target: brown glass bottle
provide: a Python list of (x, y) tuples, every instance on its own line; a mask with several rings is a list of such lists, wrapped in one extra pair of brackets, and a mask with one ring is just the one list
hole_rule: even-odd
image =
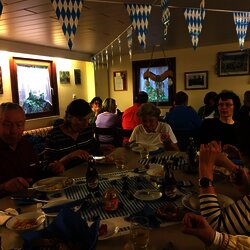
[(88, 160), (88, 166), (86, 174), (86, 182), (87, 188), (89, 192), (95, 192), (99, 190), (99, 178), (98, 173), (95, 166), (95, 161), (93, 157), (90, 157)]

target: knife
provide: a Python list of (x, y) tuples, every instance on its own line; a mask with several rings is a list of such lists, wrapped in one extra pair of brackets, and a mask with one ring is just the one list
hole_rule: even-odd
[(70, 208), (81, 205), (84, 203), (86, 203), (86, 200), (84, 199), (81, 199), (77, 200), (71, 200), (64, 202), (66, 203), (56, 204), (49, 206), (46, 205), (42, 207), (42, 210), (46, 213), (50, 213), (59, 212), (61, 209)]

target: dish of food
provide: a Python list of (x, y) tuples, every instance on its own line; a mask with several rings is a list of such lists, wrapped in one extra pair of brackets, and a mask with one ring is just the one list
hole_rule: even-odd
[(116, 225), (112, 222), (107, 220), (104, 220), (100, 222), (99, 233), (98, 239), (100, 240), (104, 240), (109, 238), (113, 236), (117, 233), (118, 233), (119, 227), (115, 226)]
[(67, 177), (52, 177), (46, 179), (40, 180), (33, 184), (32, 188), (42, 192), (51, 192), (60, 191), (70, 187), (74, 184), (74, 179)]
[(39, 227), (45, 220), (46, 217), (44, 213), (42, 212), (28, 212), (30, 213), (25, 213), (12, 217), (8, 222), (7, 220), (6, 227), (9, 229), (14, 230), (20, 232), (32, 230)]
[(230, 176), (231, 174), (231, 172), (227, 169), (225, 167), (219, 166), (214, 166), (214, 172), (220, 174), (227, 176)]
[(156, 210), (156, 215), (161, 218), (165, 220), (166, 221), (181, 221), (183, 218), (184, 214), (183, 209), (172, 204), (167, 204), (161, 207)]
[[(60, 210), (60, 206), (64, 207), (62, 206), (65, 204), (67, 204), (72, 202), (74, 200), (66, 199), (57, 199), (59, 200), (54, 200), (53, 202), (53, 200), (49, 202), (43, 206), (42, 205), (42, 210), (45, 209), (44, 211), (46, 215), (52, 217), (56, 217), (58, 214)], [(54, 207), (58, 207), (58, 211), (52, 212), (47, 212), (46, 209), (52, 208)], [(79, 205), (71, 207), (71, 209), (75, 212), (76, 212), (80, 209), (81, 205)]]
[(152, 163), (150, 163), (149, 166), (149, 168), (146, 173), (151, 177), (163, 177), (164, 175), (164, 166), (160, 164)]
[[(188, 194), (183, 197), (182, 202), (183, 206), (192, 211), (199, 214), (200, 212), (200, 204), (198, 194)], [(221, 194), (217, 194), (219, 203), (222, 208), (227, 206), (233, 203), (234, 201), (229, 197), (225, 195)]]
[(134, 197), (140, 200), (145, 201), (151, 201), (159, 199), (162, 197), (162, 193), (157, 190), (151, 189), (142, 189), (144, 190), (139, 190), (135, 192)]

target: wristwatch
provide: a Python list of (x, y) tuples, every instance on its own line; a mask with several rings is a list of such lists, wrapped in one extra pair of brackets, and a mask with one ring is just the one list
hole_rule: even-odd
[(213, 180), (210, 179), (206, 177), (201, 177), (203, 178), (199, 179), (199, 187), (205, 188), (209, 187), (214, 186)]

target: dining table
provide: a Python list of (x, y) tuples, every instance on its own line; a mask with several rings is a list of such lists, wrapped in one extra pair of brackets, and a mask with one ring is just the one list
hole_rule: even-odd
[[(124, 219), (127, 215), (135, 213), (142, 209), (146, 205), (154, 209), (155, 207), (160, 206), (167, 202), (172, 202), (163, 197), (157, 201), (144, 201), (133, 199), (129, 199), (123, 195), (119, 194), (121, 190), (119, 185), (121, 184), (121, 179), (125, 177), (129, 179), (129, 184), (131, 187), (131, 192), (134, 192), (133, 187), (137, 186), (139, 181), (142, 188), (154, 186), (147, 174), (145, 167), (151, 162), (160, 164), (169, 160), (174, 162), (172, 170), (177, 182), (183, 181), (192, 183), (191, 187), (182, 188), (178, 199), (174, 200), (175, 205), (183, 208), (182, 197), (189, 193), (196, 193), (199, 191), (198, 184), (198, 171), (188, 172), (186, 168), (188, 162), (188, 158), (185, 152), (164, 151), (157, 154), (150, 155), (149, 159), (141, 159), (139, 153), (134, 151), (127, 147), (118, 147), (107, 157), (113, 160), (96, 164), (96, 168), (99, 174), (101, 194), (110, 185), (111, 180), (116, 180), (115, 188), (117, 189), (119, 200), (123, 205), (123, 209), (116, 211), (112, 213), (106, 212), (101, 208), (102, 202), (102, 197), (97, 198), (99, 206), (91, 208), (81, 208), (81, 216), (90, 221), (93, 216), (98, 215), (105, 221), (110, 222), (116, 226), (118, 230), (110, 237), (97, 241), (96, 250), (124, 249), (131, 250), (133, 249), (130, 239), (130, 222)], [(150, 229), (149, 237), (150, 237), (149, 245), (147, 249), (152, 250), (182, 250), (193, 250), (204, 249), (204, 244), (196, 237), (182, 233), (183, 225), (181, 219), (180, 221), (164, 222), (158, 227)], [(74, 186), (64, 190), (62, 195), (70, 199), (79, 199), (86, 196), (88, 192), (86, 188), (86, 181), (85, 177), (87, 169), (87, 162), (84, 162), (64, 172), (62, 175), (73, 178), (76, 182)], [(23, 241), (19, 233), (9, 229), (3, 224), (0, 228), (0, 233), (3, 249), (22, 249)], [(240, 199), (240, 194), (237, 190), (229, 181), (227, 177), (221, 176), (217, 176), (215, 180), (216, 191), (229, 197), (235, 200)], [(0, 209), (3, 210), (7, 208), (17, 208), (17, 203), (8, 196), (0, 199)], [(37, 211), (41, 209), (41, 203), (36, 203), (29, 205), (21, 206), (21, 212)], [(123, 158), (125, 162), (123, 169), (118, 169), (114, 163), (117, 158)], [(189, 210), (184, 207), (184, 211)], [(49, 223), (52, 220), (48, 219)]]

